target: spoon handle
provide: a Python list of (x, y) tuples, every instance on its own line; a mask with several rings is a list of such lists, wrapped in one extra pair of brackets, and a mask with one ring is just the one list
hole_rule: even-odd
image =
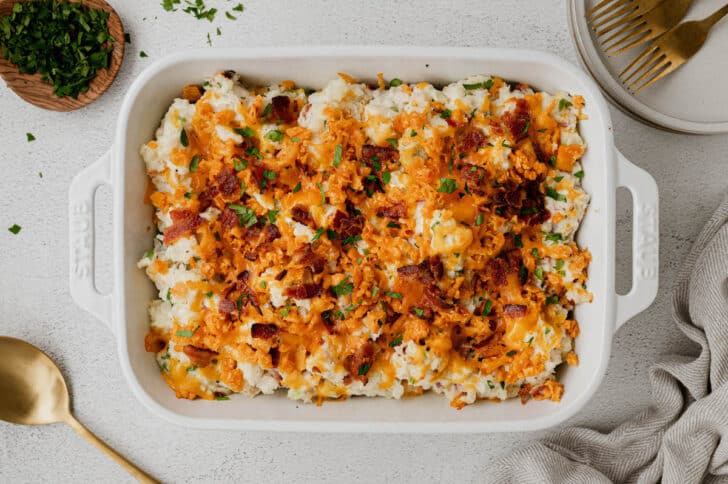
[(114, 450), (101, 440), (76, 419), (74, 416), (69, 414), (65, 422), (78, 434), (92, 444), (122, 467), (133, 477), (141, 483), (150, 484), (157, 484), (160, 482), (147, 474)]

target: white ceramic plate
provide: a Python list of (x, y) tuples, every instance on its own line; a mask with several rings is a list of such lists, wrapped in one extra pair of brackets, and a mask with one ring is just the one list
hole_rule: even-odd
[[(618, 75), (626, 65), (644, 50), (644, 46), (637, 47), (615, 58), (610, 58), (603, 54), (593, 32), (587, 25), (584, 14), (600, 0), (569, 0), (568, 5), (570, 29), (582, 62), (598, 83), (609, 99), (622, 109), (639, 119), (659, 127), (674, 131), (698, 134), (728, 133), (728, 57), (726, 50), (728, 43), (728, 17), (714, 27), (702, 49), (680, 69), (636, 95), (629, 93), (618, 80)], [(722, 6), (726, 0), (696, 0), (684, 20), (702, 19)]]

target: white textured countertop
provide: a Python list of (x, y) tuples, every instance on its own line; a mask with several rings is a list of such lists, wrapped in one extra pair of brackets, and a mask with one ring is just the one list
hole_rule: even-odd
[[(58, 362), (70, 384), (75, 415), (106, 441), (156, 477), (166, 481), (323, 482), (477, 482), (492, 459), (542, 433), (478, 435), (346, 435), (189, 431), (156, 419), (131, 395), (121, 374), (112, 333), (73, 303), (68, 292), (67, 191), (71, 177), (106, 151), (111, 144), (118, 106), (129, 84), (149, 63), (165, 54), (206, 46), (206, 34), (211, 31), (214, 47), (317, 44), (371, 44), (523, 47), (552, 51), (576, 64), (576, 55), (570, 41), (564, 4), (559, 0), (421, 1), (244, 1), (246, 9), (236, 22), (223, 18), (213, 24), (162, 10), (159, 0), (111, 0), (132, 38), (121, 73), (109, 92), (95, 104), (71, 114), (46, 112), (25, 104), (0, 82), (0, 167), (2, 171), (0, 219), (0, 334), (23, 338), (46, 350)], [(612, 108), (617, 148), (656, 178), (661, 191), (661, 288), (656, 304), (624, 326), (616, 336), (607, 375), (595, 397), (571, 422), (607, 428), (649, 402), (648, 366), (662, 353), (691, 350), (670, 320), (670, 291), (676, 271), (705, 220), (728, 188), (728, 136), (701, 137), (671, 134), (641, 125)], [(129, 480), (121, 469), (62, 425), (31, 428), (0, 423), (0, 482), (105, 482)], [(618, 227), (618, 288), (628, 287), (630, 243), (625, 195), (619, 200)], [(108, 189), (102, 189), (97, 214), (101, 221), (100, 251), (111, 251)], [(101, 260), (102, 287), (110, 288), (109, 262)], [(5, 228), (17, 223), (23, 230), (14, 237)], [(33, 133), (38, 140), (28, 144), (25, 132)], [(224, 0), (206, 0), (208, 4), (225, 6)], [(220, 24), (223, 34), (219, 38), (213, 31)], [(150, 58), (138, 57), (142, 49)]]

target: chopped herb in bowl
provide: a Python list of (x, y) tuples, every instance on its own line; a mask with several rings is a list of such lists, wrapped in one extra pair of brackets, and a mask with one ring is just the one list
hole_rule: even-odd
[(108, 25), (109, 13), (102, 10), (90, 8), (79, 3), (51, 0), (35, 0), (27, 2), (18, 2), (13, 6), (11, 14), (0, 18), (0, 52), (5, 59), (17, 66), (20, 73), (27, 74), (41, 73), (43, 81), (52, 84), (57, 97), (69, 96), (75, 98), (87, 91), (98, 70), (109, 67), (113, 45), (116, 40), (109, 32)]

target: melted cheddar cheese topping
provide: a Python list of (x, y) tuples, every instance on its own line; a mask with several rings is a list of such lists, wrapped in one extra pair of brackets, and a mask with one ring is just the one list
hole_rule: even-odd
[(408, 84), (397, 80), (371, 87), (343, 74), (318, 91), (306, 91), (288, 80), (269, 87), (245, 86), (234, 72), (217, 73), (204, 86), (188, 86), (168, 110), (154, 139), (140, 148), (151, 183), (146, 197), (156, 210), (157, 235), (153, 247), (138, 264), (155, 283), (160, 295), (150, 306), (151, 326), (144, 345), (156, 354), (164, 379), (180, 398), (225, 398), (232, 393), (269, 394), (284, 388), (292, 399), (318, 402), (358, 395), (398, 398), (430, 390), (444, 394), (457, 409), (480, 399), (530, 398), (559, 400), (563, 390), (553, 374), (560, 362), (578, 363), (571, 344), (579, 329), (572, 312), (575, 305), (592, 299), (585, 287), (590, 254), (573, 240), (590, 199), (581, 186), (584, 145), (577, 131), (584, 99), (564, 93), (550, 94), (488, 76), (472, 76), (439, 89), (427, 83)]

